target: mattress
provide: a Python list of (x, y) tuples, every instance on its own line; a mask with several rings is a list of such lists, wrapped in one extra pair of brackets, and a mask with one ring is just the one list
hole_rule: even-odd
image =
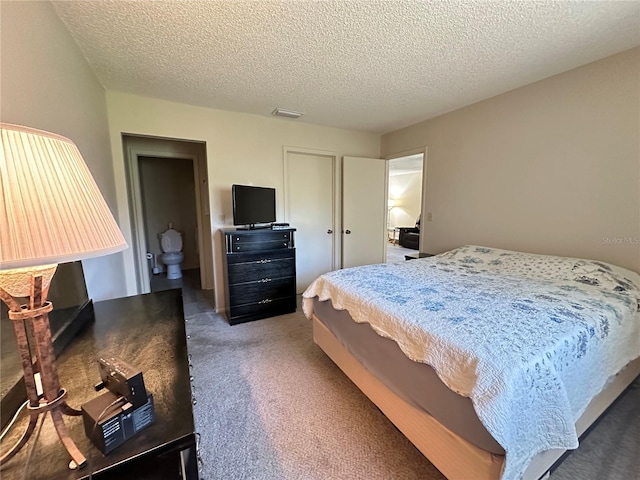
[(487, 431), (478, 418), (470, 399), (457, 394), (446, 387), (430, 365), (415, 362), (407, 358), (394, 341), (376, 334), (367, 323), (357, 323), (352, 320), (348, 312), (344, 310), (340, 311), (333, 309), (330, 301), (322, 301), (314, 298), (314, 311), (316, 316), (357, 360), (371, 373), (380, 380), (394, 393), (413, 406), (427, 412), (450, 430), (476, 446), (494, 454), (504, 455), (504, 450)]

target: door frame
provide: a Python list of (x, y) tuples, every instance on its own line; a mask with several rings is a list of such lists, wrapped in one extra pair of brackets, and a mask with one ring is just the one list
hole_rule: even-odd
[(295, 154), (319, 156), (328, 158), (331, 163), (332, 179), (332, 190), (331, 194), (332, 202), (332, 223), (331, 228), (333, 232), (332, 247), (331, 269), (335, 271), (336, 265), (340, 265), (341, 253), (341, 248), (340, 237), (337, 233), (336, 226), (341, 224), (341, 212), (336, 206), (340, 204), (339, 191), (338, 187), (340, 180), (340, 171), (338, 167), (339, 155), (335, 152), (301, 147), (283, 146), (283, 167), (284, 173), (283, 177), (284, 193), (284, 214), (285, 222), (289, 222), (289, 216), (291, 209), (289, 203), (289, 194), (287, 190), (288, 180), (288, 176), (289, 154)]
[[(383, 158), (387, 160), (391, 160), (418, 154), (423, 154), (423, 161), (421, 193), (421, 231), (422, 233), (422, 226), (432, 220), (427, 220), (426, 196), (427, 190), (427, 158), (428, 146), (423, 146), (385, 155)], [(419, 252), (425, 252), (425, 239), (426, 235), (421, 234), (419, 242)], [(387, 178), (387, 192), (388, 190), (388, 176)], [(423, 211), (426, 215), (422, 215)]]
[(125, 159), (127, 178), (127, 187), (130, 193), (129, 198), (129, 207), (131, 215), (132, 243), (132, 252), (133, 250), (137, 293), (141, 294), (150, 293), (150, 278), (146, 255), (147, 251), (146, 244), (146, 230), (144, 224), (139, 168), (139, 157), (149, 157), (175, 159), (191, 159), (194, 176), (194, 184), (198, 186), (195, 190), (195, 203), (197, 214), (198, 244), (199, 256), (201, 288), (209, 288), (209, 278), (212, 273), (207, 270), (206, 258), (211, 250), (211, 246), (207, 247), (205, 239), (205, 229), (210, 229), (206, 220), (207, 212), (202, 205), (208, 203), (203, 201), (201, 188), (204, 172), (200, 172), (200, 156), (192, 153), (169, 152), (157, 151), (128, 146)]

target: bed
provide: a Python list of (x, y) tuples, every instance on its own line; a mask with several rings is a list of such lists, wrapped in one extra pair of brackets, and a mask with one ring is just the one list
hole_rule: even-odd
[(532, 254), (468, 245), (436, 256), (395, 264), (373, 265), (331, 272), (316, 279), (303, 294), (303, 311), (313, 322), (314, 340), (347, 375), (448, 479), (540, 479), (566, 450), (577, 448), (578, 438), (640, 373), (640, 275), (603, 262)]

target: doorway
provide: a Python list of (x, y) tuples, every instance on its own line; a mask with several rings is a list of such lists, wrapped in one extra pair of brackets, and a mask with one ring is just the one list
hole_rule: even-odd
[(171, 227), (182, 234), (182, 252), (184, 256), (180, 270), (202, 289), (213, 289), (213, 270), (206, 154), (204, 143), (167, 139), (123, 135), (132, 225), (132, 246), (135, 260), (138, 294), (182, 286), (182, 279), (170, 280), (166, 278), (166, 268), (161, 259), (162, 251), (159, 235)]
[(161, 235), (170, 228), (179, 232), (182, 240), (182, 251), (184, 258), (180, 266), (183, 273), (199, 268), (200, 263), (197, 236), (197, 217), (196, 204), (192, 194), (195, 190), (193, 160), (189, 158), (165, 158), (138, 155), (138, 164), (141, 193), (141, 200), (145, 234), (145, 240), (151, 292), (182, 286), (181, 279), (171, 280), (167, 278), (167, 269), (162, 260), (163, 251), (161, 245)]
[(406, 255), (418, 253), (420, 245), (422, 199), (424, 179), (424, 153), (417, 153), (411, 155), (389, 159), (388, 191), (387, 234), (388, 241), (386, 257), (386, 262), (393, 263), (404, 260)]

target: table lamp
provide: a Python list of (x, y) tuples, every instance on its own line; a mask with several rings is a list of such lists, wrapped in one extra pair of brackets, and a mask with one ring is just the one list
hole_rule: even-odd
[(59, 438), (71, 457), (70, 468), (83, 467), (86, 460), (69, 435), (62, 415), (81, 415), (66, 403), (66, 391), (61, 388), (55, 364), (48, 314), (54, 306), (47, 299), (50, 283), (58, 264), (114, 253), (125, 249), (127, 245), (110, 211), (75, 144), (62, 136), (22, 126), (0, 123), (2, 147), (0, 151), (0, 299), (9, 307), (9, 318), (13, 323), (24, 373), (30, 420), (20, 440), (0, 458), (0, 465), (12, 458), (26, 443), (36, 427), (40, 415), (50, 413)]

